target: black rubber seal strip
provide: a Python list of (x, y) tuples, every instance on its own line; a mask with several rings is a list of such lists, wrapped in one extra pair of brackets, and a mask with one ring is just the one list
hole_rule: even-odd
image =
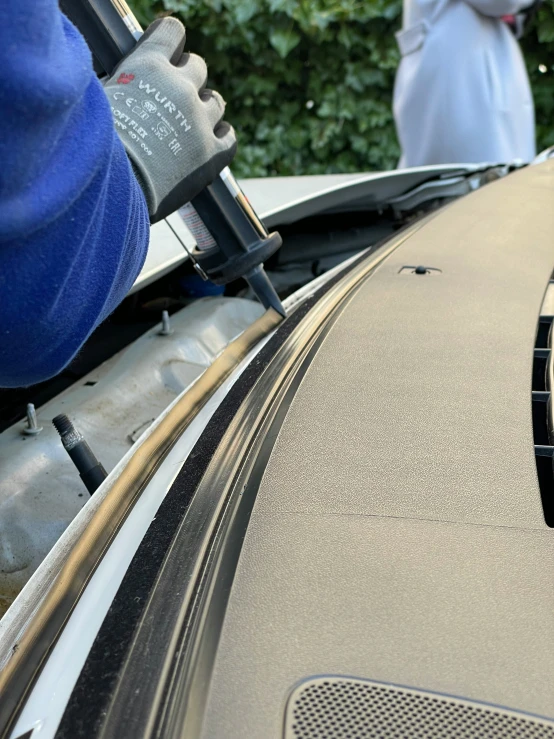
[[(349, 297), (338, 305), (327, 319), (294, 372), (294, 376), (271, 410), (267, 411), (263, 426), (259, 430), (254, 445), (248, 449), (242, 444), (243, 453), (234, 448), (241, 448), (241, 439), (234, 437), (230, 442), (235, 454), (255, 457), (251, 469), (243, 468), (234, 481), (226, 505), (215, 530), (194, 597), (188, 605), (189, 618), (184, 622), (176, 644), (171, 676), (166, 678), (163, 697), (156, 711), (156, 722), (150, 736), (174, 737), (178, 736), (195, 737), (200, 735), (206, 700), (205, 686), (211, 676), (228, 601), (251, 515), (268, 462), (290, 407), (307, 372), (325, 339), (349, 303)], [(155, 623), (165, 612), (172, 623), (176, 614), (169, 612), (173, 604), (168, 603), (176, 581), (185, 577), (189, 534), (178, 531), (166, 560), (162, 577), (155, 586), (160, 588), (160, 596), (154, 591), (152, 603), (156, 608), (148, 614), (149, 623)], [(142, 715), (138, 723), (133, 724), (133, 714), (129, 709), (135, 697), (131, 692), (135, 687), (128, 682), (116, 699), (123, 712), (119, 712), (118, 721), (110, 727), (107, 736), (118, 735), (119, 727), (129, 725), (133, 736), (147, 722), (146, 716)], [(225, 466), (202, 480), (203, 489), (220, 489), (219, 479)], [(264, 375), (255, 389), (265, 396), (264, 388), (275, 385), (275, 378)], [(143, 661), (140, 665), (143, 674), (130, 673), (140, 685), (148, 676), (148, 667)], [(157, 654), (157, 634), (153, 632), (146, 648)], [(349, 295), (355, 294), (364, 281), (362, 280)], [(138, 634), (132, 649), (137, 649), (140, 638)], [(139, 653), (145, 655), (144, 640)]]
[(228, 426), (246, 397), (279, 348), (320, 298), (348, 272), (362, 262), (379, 247), (381, 243), (371, 248), (326, 283), (312, 296), (305, 301), (280, 325), (275, 334), (254, 358), (235, 383), (210, 420), (174, 481), (134, 556), (91, 649), (72, 693), (56, 734), (56, 739), (92, 738), (98, 733), (132, 641), (135, 629), (141, 617), (169, 547), (199, 483)]

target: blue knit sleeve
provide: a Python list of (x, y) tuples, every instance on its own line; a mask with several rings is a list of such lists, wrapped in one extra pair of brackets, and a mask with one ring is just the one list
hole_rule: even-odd
[(55, 375), (68, 364), (94, 329), (123, 299), (143, 265), (148, 245), (149, 223), (146, 203), (115, 130), (108, 101), (93, 71), (91, 57), (83, 38), (60, 12), (56, 0), (4, 0), (0, 5), (0, 210), (0, 386), (11, 387), (33, 384)]

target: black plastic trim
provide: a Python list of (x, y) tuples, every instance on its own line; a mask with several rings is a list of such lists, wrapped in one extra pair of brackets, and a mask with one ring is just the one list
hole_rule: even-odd
[[(551, 443), (554, 439), (554, 430), (551, 423), (552, 413), (552, 403), (550, 383), (549, 379), (552, 359), (552, 351), (548, 348), (535, 348), (533, 358), (531, 403), (533, 434), (537, 477), (545, 522), (549, 527), (554, 528), (554, 447)], [(536, 347), (545, 347), (550, 344), (553, 316), (540, 316), (538, 325), (536, 343)]]

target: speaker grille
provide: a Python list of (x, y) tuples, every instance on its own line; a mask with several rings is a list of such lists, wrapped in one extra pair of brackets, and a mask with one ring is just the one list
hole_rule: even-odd
[(371, 681), (334, 677), (327, 677), (306, 681), (296, 688), (288, 701), (285, 725), (285, 739), (367, 739), (371, 738), (402, 739), (474, 739), (481, 736), (490, 739), (554, 739), (554, 722), (512, 711), (431, 693)]

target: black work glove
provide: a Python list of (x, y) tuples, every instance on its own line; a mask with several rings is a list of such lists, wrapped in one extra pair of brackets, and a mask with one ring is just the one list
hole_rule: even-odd
[(234, 129), (222, 120), (226, 104), (218, 93), (205, 88), (207, 80), (207, 68), (203, 59), (193, 54), (183, 54), (185, 27), (175, 18), (164, 18), (151, 24), (134, 48), (118, 66), (104, 87), (112, 108), (116, 129), (132, 162), (137, 177), (145, 195), (152, 223), (158, 221), (188, 202), (216, 178), (223, 168), (230, 164), (235, 154), (237, 144)]

